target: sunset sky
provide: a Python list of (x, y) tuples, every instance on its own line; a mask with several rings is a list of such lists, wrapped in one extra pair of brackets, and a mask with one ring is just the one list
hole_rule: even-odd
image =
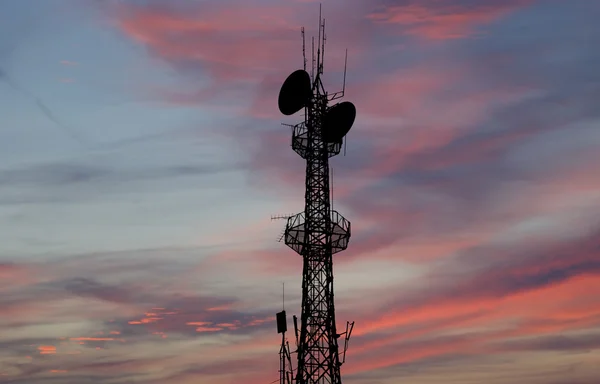
[[(317, 33), (319, 2), (307, 0), (0, 0), (0, 384), (235, 384), (268, 384), (277, 379), (279, 341), (274, 314), (282, 309), (282, 282), (288, 316), (300, 314), (302, 258), (277, 240), (285, 223), (270, 216), (304, 210), (304, 161), (291, 149), (289, 125), (302, 121), (302, 115), (282, 116), (277, 109), (277, 93), (287, 74), (302, 67), (301, 25), (309, 37)], [(337, 325), (356, 322), (342, 374), (344, 384), (597, 384), (600, 373), (600, 69), (600, 0), (322, 0), (326, 22), (325, 87), (330, 92), (341, 90), (345, 49), (349, 49), (346, 99), (357, 106), (357, 119), (347, 138), (346, 155), (333, 158), (335, 208), (353, 223), (349, 249), (334, 256)]]

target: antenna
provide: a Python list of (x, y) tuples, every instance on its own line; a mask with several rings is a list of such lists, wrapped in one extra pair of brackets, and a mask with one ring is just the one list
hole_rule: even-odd
[[(356, 115), (356, 107), (348, 101), (328, 106), (329, 101), (342, 97), (345, 90), (347, 55), (345, 61), (343, 90), (332, 97), (325, 91), (322, 80), (325, 44), (326, 40), (325, 25), (320, 4), (317, 48), (314, 35), (312, 41), (311, 71), (301, 70), (292, 73), (284, 83), (280, 92), (279, 104), (280, 110), (284, 115), (290, 115), (304, 108), (304, 121), (292, 126), (292, 149), (306, 161), (304, 211), (292, 216), (276, 216), (271, 219), (288, 218), (282, 237), (287, 245), (303, 258), (301, 323), (298, 327), (297, 316), (293, 317), (296, 340), (298, 364), (295, 374), (292, 368), (286, 370), (296, 377), (286, 384), (341, 384), (340, 367), (345, 360), (347, 340), (344, 345), (343, 357), (339, 352), (335, 318), (333, 290), (333, 255), (346, 249), (351, 235), (351, 223), (333, 209), (334, 171), (329, 165), (329, 158), (340, 154), (345, 137), (353, 125)], [(282, 362), (280, 383), (284, 384), (286, 377), (283, 372), (287, 367)], [(304, 29), (301, 29), (303, 41), (303, 56), (306, 62)], [(347, 324), (345, 335), (348, 340), (351, 330)], [(305, 94), (307, 83), (310, 88), (310, 96)]]
[(333, 167), (330, 167), (331, 181), (330, 193), (331, 197), (331, 211), (335, 210), (334, 209), (333, 200), (333, 188), (334, 182)]
[(308, 74), (305, 70), (300, 69), (295, 71), (286, 78), (280, 90), (278, 101), (278, 106), (281, 113), (285, 115), (292, 115), (299, 111), (306, 106), (312, 93), (311, 84), (311, 80)]
[(343, 80), (343, 86), (342, 90), (341, 95), (343, 98), (345, 91), (346, 77), (347, 67), (347, 63), (348, 51), (346, 48), (345, 55), (344, 73)]
[(286, 215), (273, 215), (271, 216), (271, 220), (275, 220), (288, 219), (291, 217), (296, 216), (293, 214), (288, 214)]
[(291, 358), (289, 350), (289, 344), (286, 339), (285, 334), (287, 330), (287, 319), (285, 310), (276, 314), (277, 327), (278, 333), (282, 333), (282, 339), (279, 353), (280, 357), (280, 371), (279, 369), (280, 377), (280, 384), (286, 384), (288, 375), (288, 367), (292, 372), (293, 370), (291, 363)]
[(341, 365), (345, 363), (346, 354), (348, 347), (350, 337), (354, 326), (354, 322), (350, 323), (351, 322), (347, 322), (346, 328), (346, 332), (342, 333), (343, 334), (338, 335), (338, 337), (344, 335), (345, 335), (344, 342), (343, 356), (342, 360), (339, 365)]
[(304, 27), (301, 27), (302, 44), (303, 62), (303, 68), (305, 72), (306, 70), (306, 66), (307, 62), (305, 50), (305, 32)]
[(323, 29), (322, 35), (321, 48), (322, 53), (321, 54), (321, 74), (323, 74), (324, 68), (324, 63), (325, 43), (326, 39), (325, 30), (325, 19), (323, 19), (321, 28)]
[(332, 143), (341, 142), (353, 125), (356, 117), (356, 109), (353, 103), (344, 101), (329, 108), (323, 119), (323, 126), (324, 130), (323, 139), (328, 143)]
[[(314, 83), (315, 81), (315, 54), (314, 39), (314, 35), (312, 38), (312, 64), (311, 75), (311, 79), (313, 82)], [(312, 85), (314, 86), (314, 84)]]
[(295, 332), (296, 342), (297, 347), (298, 347), (299, 339), (298, 327), (297, 316), (295, 315), (293, 315), (293, 320)]
[(333, 101), (341, 98), (344, 97), (345, 93), (346, 78), (347, 68), (347, 63), (348, 51), (346, 48), (345, 55), (344, 69), (343, 80), (343, 84), (342, 91), (337, 92), (333, 94), (329, 100), (329, 101)]
[(321, 67), (320, 63), (321, 63), (320, 57), (321, 49), (320, 44), (321, 46), (321, 4), (319, 4), (319, 22), (318, 29), (317, 50), (317, 76), (320, 75), (321, 71)]

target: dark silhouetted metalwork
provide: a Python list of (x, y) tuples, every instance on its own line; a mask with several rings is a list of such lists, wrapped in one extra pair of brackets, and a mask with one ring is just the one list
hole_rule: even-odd
[[(333, 255), (347, 248), (351, 232), (350, 222), (331, 208), (328, 159), (340, 153), (344, 138), (354, 122), (356, 110), (352, 103), (344, 102), (328, 108), (328, 102), (344, 97), (346, 69), (344, 69), (344, 89), (330, 96), (324, 89), (321, 79), (325, 44), (325, 24), (319, 15), (319, 32), (316, 55), (314, 37), (312, 41), (312, 67), (309, 76), (306, 70), (306, 62), (304, 29), (302, 29), (304, 69), (293, 72), (283, 84), (279, 98), (279, 108), (284, 115), (291, 115), (305, 107), (305, 121), (292, 126), (292, 149), (306, 160), (306, 175), (305, 208), (303, 212), (287, 217), (287, 223), (283, 236), (287, 245), (303, 257), (302, 307), (300, 331), (298, 336), (297, 320), (294, 315), (298, 361), (296, 372), (289, 368), (289, 375), (281, 372), (281, 383), (310, 384), (341, 384), (340, 366), (344, 363), (348, 342), (354, 323), (347, 323), (346, 332), (338, 334), (336, 329), (333, 283)], [(285, 362), (289, 355), (286, 351), (286, 341), (283, 335), (281, 354), (281, 369), (285, 371)], [(345, 335), (344, 350), (339, 352), (338, 339)], [(307, 99), (304, 94), (308, 80), (311, 91)], [(279, 318), (285, 315), (278, 315), (278, 328), (281, 329)]]
[(285, 115), (292, 115), (304, 108), (309, 101), (312, 93), (311, 88), (311, 82), (309, 74), (304, 70), (297, 70), (288, 77), (284, 83), (279, 94), (278, 105), (281, 113)]

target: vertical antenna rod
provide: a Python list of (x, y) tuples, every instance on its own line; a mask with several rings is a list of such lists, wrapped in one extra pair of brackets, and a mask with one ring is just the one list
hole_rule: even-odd
[(330, 168), (331, 176), (331, 185), (330, 189), (331, 201), (331, 211), (335, 210), (334, 209), (333, 202), (333, 193), (334, 179), (333, 168)]
[(303, 68), (306, 72), (306, 66), (307, 62), (305, 48), (305, 31), (303, 26), (301, 29), (302, 43), (303, 61)]
[(346, 48), (345, 55), (344, 72), (343, 81), (342, 94), (341, 92), (342, 97), (344, 96), (346, 81), (347, 63), (348, 50)]
[(321, 60), (321, 55), (320, 57), (321, 51), (321, 30), (322, 24), (321, 20), (322, 18), (321, 13), (321, 9), (322, 5), (320, 3), (319, 6), (319, 22), (318, 29), (317, 50), (317, 75), (319, 75), (322, 73)]
[(325, 30), (325, 19), (323, 19), (321, 27), (322, 29), (321, 51), (321, 74), (323, 73), (324, 69), (324, 63), (325, 43), (326, 39)]
[(311, 79), (314, 85), (315, 79), (315, 66), (316, 60), (315, 55), (314, 36), (312, 38), (312, 62), (311, 75)]

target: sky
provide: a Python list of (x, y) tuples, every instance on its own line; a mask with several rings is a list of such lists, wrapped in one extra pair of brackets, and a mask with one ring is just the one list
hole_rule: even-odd
[[(238, 383), (267, 384), (278, 379), (280, 336), (276, 333), (275, 312), (300, 315), (302, 259), (278, 239), (285, 223), (270, 216), (300, 212), (304, 206), (304, 162), (291, 148), (290, 124), (301, 122), (303, 115), (282, 116), (277, 109), (278, 88), (289, 73), (302, 67), (301, 26), (309, 37), (317, 34), (319, 3), (311, 0), (202, 0), (1, 0), (0, 9), (0, 384)], [(345, 384), (439, 383), (482, 384), (596, 384), (600, 367), (600, 177), (595, 164), (600, 163), (600, 24), (600, 2), (589, 0), (322, 0), (327, 36), (324, 83), (330, 94), (342, 88), (345, 49), (349, 58), (345, 99), (355, 104), (358, 116), (346, 140), (346, 153), (332, 159), (334, 208), (353, 223), (349, 249), (334, 256), (337, 328), (356, 321), (342, 373)]]

